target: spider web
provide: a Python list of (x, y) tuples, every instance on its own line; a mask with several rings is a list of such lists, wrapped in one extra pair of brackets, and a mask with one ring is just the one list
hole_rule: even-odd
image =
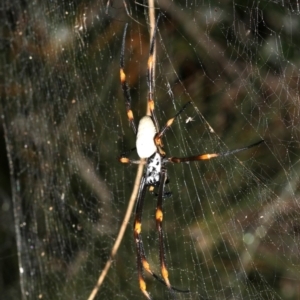
[[(265, 138), (264, 144), (239, 154), (203, 162), (168, 165), (169, 184), (166, 189), (173, 194), (164, 200), (164, 227), (167, 264), (171, 283), (176, 287), (191, 290), (190, 294), (176, 294), (176, 299), (296, 299), (300, 298), (299, 285), (299, 138), (299, 1), (182, 1), (158, 0), (155, 7), (162, 13), (158, 26), (155, 89), (156, 112), (160, 127), (188, 101), (193, 102), (178, 118), (163, 139), (167, 156), (185, 156), (226, 151), (248, 145)], [(131, 17), (127, 15), (122, 1), (111, 1), (106, 15), (106, 1), (2, 1), (0, 6), (1, 22), (1, 128), (4, 138), (1, 142), (1, 218), (0, 268), (2, 276), (0, 292), (4, 299), (87, 299), (108, 258), (126, 209), (136, 173), (136, 165), (121, 165), (117, 159), (121, 152), (135, 146), (135, 138), (128, 123), (119, 78), (119, 59), (124, 25), (129, 22), (125, 51), (125, 68), (131, 89), (132, 107), (136, 122), (144, 115), (147, 95), (146, 71), (149, 46), (147, 3), (126, 2)], [(130, 222), (119, 250), (96, 299), (142, 299), (138, 283), (132, 227)], [(147, 192), (143, 217), (143, 239), (148, 260), (155, 272), (159, 273), (158, 242), (154, 219), (156, 197)], [(145, 274), (148, 290), (154, 299), (172, 299), (173, 295), (162, 285)], [(138, 158), (133, 151), (129, 157)]]

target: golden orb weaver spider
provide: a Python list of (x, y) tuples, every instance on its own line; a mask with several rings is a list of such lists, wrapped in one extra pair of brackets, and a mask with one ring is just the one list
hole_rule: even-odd
[[(160, 130), (154, 110), (153, 89), (154, 85), (153, 70), (153, 56), (157, 24), (150, 44), (147, 73), (148, 93), (148, 114), (141, 118), (137, 129), (135, 123), (133, 113), (131, 109), (131, 98), (124, 68), (124, 63), (125, 41), (128, 24), (126, 24), (124, 31), (123, 36), (120, 60), (120, 79), (125, 102), (128, 120), (136, 137), (136, 149), (140, 159), (146, 159), (146, 169), (142, 177), (136, 201), (135, 215), (134, 220), (134, 237), (137, 254), (137, 264), (139, 285), (141, 290), (147, 299), (151, 299), (150, 295), (147, 290), (143, 274), (144, 269), (157, 280), (167, 286), (171, 292), (189, 293), (189, 290), (181, 290), (174, 287), (170, 284), (166, 262), (164, 243), (164, 236), (162, 227), (163, 215), (162, 207), (163, 199), (166, 194), (164, 190), (167, 179), (167, 173), (166, 164), (169, 162), (174, 163), (178, 163), (194, 161), (209, 160), (213, 158), (227, 156), (249, 149), (265, 141), (263, 139), (246, 147), (241, 148), (221, 153), (208, 153), (187, 157), (166, 157), (161, 139), (166, 131), (191, 102), (187, 102), (175, 115), (174, 117), (168, 120), (164, 126)], [(156, 213), (155, 211), (156, 226), (159, 237), (159, 251), (160, 265), (162, 278), (152, 271), (146, 257), (141, 234), (143, 205), (147, 187), (151, 191), (158, 186)], [(141, 160), (132, 160), (122, 155), (119, 160), (122, 163), (130, 163), (139, 164)]]

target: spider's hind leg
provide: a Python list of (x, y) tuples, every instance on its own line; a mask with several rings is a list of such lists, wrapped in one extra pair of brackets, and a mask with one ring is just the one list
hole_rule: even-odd
[(155, 214), (156, 224), (156, 228), (158, 233), (159, 239), (159, 252), (161, 272), (162, 277), (165, 284), (173, 294), (174, 291), (184, 293), (188, 293), (191, 291), (187, 290), (184, 290), (178, 289), (172, 286), (169, 279), (168, 271), (166, 263), (165, 249), (164, 240), (164, 234), (162, 226), (163, 220), (163, 212), (162, 208), (163, 204), (164, 190), (167, 179), (167, 171), (165, 167), (164, 165), (161, 170), (157, 200), (157, 204)]

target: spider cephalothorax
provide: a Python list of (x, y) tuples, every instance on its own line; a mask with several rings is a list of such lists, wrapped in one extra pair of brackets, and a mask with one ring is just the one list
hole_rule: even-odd
[(146, 185), (152, 186), (156, 186), (159, 182), (162, 165), (162, 160), (163, 162), (162, 156), (157, 152), (156, 152), (148, 159), (147, 163), (145, 175), (146, 175)]

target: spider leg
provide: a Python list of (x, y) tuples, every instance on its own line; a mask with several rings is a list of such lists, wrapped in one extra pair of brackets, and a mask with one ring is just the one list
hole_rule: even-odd
[(122, 45), (121, 51), (120, 62), (120, 78), (123, 94), (124, 96), (127, 115), (129, 122), (133, 130), (135, 135), (136, 135), (137, 131), (136, 126), (134, 121), (134, 117), (133, 113), (131, 109), (131, 98), (127, 81), (126, 80), (126, 75), (124, 71), (124, 59), (125, 43), (126, 35), (128, 24), (126, 24), (124, 29)]
[(232, 150), (226, 152), (218, 153), (209, 153), (201, 154), (193, 156), (187, 157), (170, 157), (166, 159), (165, 158), (165, 162), (179, 163), (185, 162), (196, 161), (205, 160), (209, 160), (213, 158), (219, 157), (223, 157), (231, 155), (239, 152), (244, 151), (251, 148), (256, 146), (264, 142), (264, 140), (261, 140), (257, 142), (246, 147), (241, 148)]
[(144, 267), (147, 271), (147, 267), (149, 270), (149, 264), (147, 261), (145, 256), (143, 244), (141, 236), (141, 231), (142, 223), (141, 225), (142, 218), (142, 214), (144, 202), (144, 200), (146, 193), (147, 186), (146, 185), (146, 179), (144, 175), (141, 181), (137, 198), (137, 199), (134, 222), (134, 238), (136, 246), (137, 256), (137, 261), (138, 277), (140, 288), (144, 295), (149, 299), (151, 299), (150, 295), (149, 294), (146, 289), (146, 285), (143, 274), (143, 269)]
[[(167, 282), (155, 273), (153, 272), (147, 259), (145, 253), (141, 234), (143, 206), (147, 188), (146, 182), (146, 178), (147, 177), (143, 176), (140, 185), (138, 193), (136, 207), (135, 211), (134, 226), (134, 238), (136, 246), (137, 256), (137, 261), (138, 277), (140, 288), (144, 295), (149, 299), (152, 299), (146, 289), (146, 285), (145, 280), (143, 274), (143, 270), (147, 271), (147, 272), (153, 276), (156, 280), (165, 285), (170, 289), (174, 291), (183, 292), (190, 292), (188, 291), (183, 291), (173, 287), (169, 284), (168, 276), (166, 276)], [(158, 195), (159, 202), (161, 208), (162, 200), (162, 194)], [(164, 249), (161, 255), (164, 256)], [(164, 275), (167, 272), (165, 267)], [(164, 267), (166, 264), (164, 258)], [(160, 189), (163, 191), (163, 188)], [(163, 179), (165, 180), (165, 176)]]
[(143, 245), (142, 236), (141, 237), (142, 218), (143, 206), (147, 188), (145, 175), (141, 181), (137, 198), (134, 222), (134, 238), (136, 246), (137, 255), (137, 259), (138, 277), (140, 288), (143, 293), (147, 298), (151, 300), (150, 296), (146, 289), (146, 285), (143, 274), (143, 268), (157, 280), (163, 284), (166, 285), (163, 279), (162, 279), (156, 274), (152, 271), (146, 257)]
[(153, 120), (157, 131), (159, 127), (158, 122), (156, 116), (154, 112), (154, 102), (153, 98), (154, 90), (154, 68), (155, 60), (154, 62), (155, 42), (156, 34), (157, 30), (157, 26), (160, 16), (160, 14), (157, 19), (157, 21), (152, 38), (150, 45), (148, 61), (147, 66), (147, 82), (149, 90), (148, 93), (148, 104), (147, 115), (151, 115), (151, 116)]
[(191, 291), (187, 290), (181, 290), (171, 286), (168, 276), (168, 272), (166, 264), (166, 260), (164, 244), (164, 236), (162, 226), (163, 216), (162, 205), (164, 194), (164, 189), (167, 178), (167, 172), (165, 167), (163, 165), (161, 172), (160, 182), (158, 194), (156, 211), (155, 215), (156, 221), (156, 227), (158, 232), (159, 238), (159, 253), (160, 259), (161, 273), (164, 281), (166, 285), (171, 291), (175, 291), (184, 293), (188, 293)]
[(191, 101), (190, 101), (186, 103), (185, 103), (180, 110), (176, 113), (174, 117), (173, 117), (167, 121), (165, 126), (159, 131), (155, 138), (155, 141), (157, 145), (161, 145), (161, 139), (167, 129), (170, 128), (174, 121), (186, 108), (190, 103), (191, 105)]
[(128, 163), (135, 164), (139, 164), (142, 162), (139, 160), (133, 160), (124, 156), (120, 156), (122, 157), (119, 157), (119, 162), (126, 164), (130, 164)]
[[(128, 154), (133, 151), (136, 150), (136, 147), (133, 148), (128, 151), (122, 153), (119, 158), (119, 162), (126, 164), (140, 164), (141, 162), (141, 160), (134, 160), (127, 157)], [(144, 165), (146, 162), (145, 160)]]

